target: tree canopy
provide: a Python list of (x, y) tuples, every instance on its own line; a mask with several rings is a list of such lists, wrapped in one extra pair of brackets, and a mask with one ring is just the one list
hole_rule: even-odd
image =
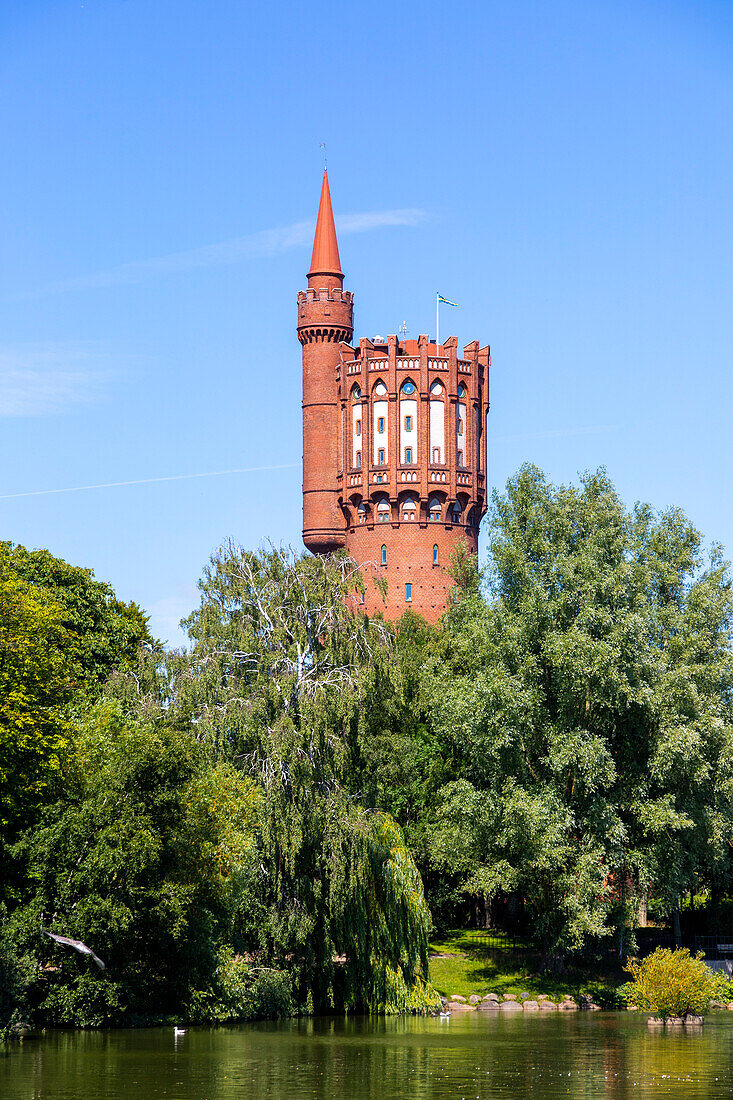
[[(467, 553), (455, 555), (452, 602), (437, 630), (409, 612), (395, 625), (355, 612), (353, 594), (364, 583), (355, 564), (342, 554), (324, 558), (270, 548), (251, 553), (229, 543), (214, 554), (200, 579), (200, 604), (186, 622), (191, 646), (169, 653), (151, 641), (145, 617), (84, 571), (39, 552), (0, 546), (0, 790), (8, 914), (0, 954), (7, 990), (0, 1011), (7, 1019), (21, 1001), (40, 1023), (94, 1024), (177, 1018), (213, 1022), (298, 1011), (401, 1011), (435, 1006), (426, 953), (431, 924), (467, 919), (470, 905), (494, 919), (505, 904), (523, 910), (550, 967), (635, 926), (635, 910), (652, 892), (663, 915), (673, 920), (683, 891), (730, 892), (733, 884), (733, 684), (731, 579), (719, 547), (709, 548), (681, 511), (625, 506), (604, 471), (586, 475), (574, 486), (555, 486), (529, 465), (493, 496), (488, 565), (481, 576)], [(41, 927), (85, 941), (108, 964), (105, 971), (39, 936)]]
[(729, 882), (733, 813), (733, 725), (731, 721), (731, 589), (728, 568), (716, 546), (705, 558), (699, 534), (677, 509), (656, 515), (645, 505), (627, 512), (604, 471), (582, 477), (580, 487), (554, 488), (536, 467), (524, 467), (494, 499), (487, 599), (472, 585), (447, 616), (442, 642), (444, 657), (435, 675), (436, 730), (452, 762), (453, 780), (443, 788), (435, 834), (435, 861), (461, 870), (465, 889), (489, 896), (518, 890), (532, 908), (534, 924), (558, 950), (571, 950), (608, 931), (614, 908), (626, 897), (643, 894), (653, 882), (670, 912), (682, 890), (720, 877)]

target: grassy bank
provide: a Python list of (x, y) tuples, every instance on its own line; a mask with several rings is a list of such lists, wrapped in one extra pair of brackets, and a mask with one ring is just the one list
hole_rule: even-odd
[(523, 993), (542, 994), (556, 1000), (567, 994), (577, 996), (581, 993), (589, 994), (599, 1003), (611, 1006), (617, 1003), (617, 988), (628, 979), (618, 964), (569, 967), (567, 973), (559, 976), (533, 972), (531, 958), (525, 962), (514, 953), (499, 949), (488, 948), (480, 933), (472, 930), (454, 930), (442, 933), (431, 941), (430, 979), (434, 987), (443, 995), (459, 994), (469, 998), (473, 993), (482, 996), (490, 992), (519, 994)]

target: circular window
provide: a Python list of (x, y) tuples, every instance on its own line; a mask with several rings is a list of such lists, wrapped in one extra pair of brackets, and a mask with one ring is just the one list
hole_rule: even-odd
[(406, 381), (402, 387), (402, 392), (406, 394), (410, 394), (414, 393), (415, 389), (414, 383), (410, 381)]
[(387, 388), (383, 382), (379, 382), (374, 388), (374, 393), (380, 396), (384, 396), (387, 392)]
[(352, 398), (355, 400), (359, 400), (361, 397), (361, 392), (360, 387), (357, 385), (353, 387), (352, 394)]
[(430, 391), (433, 394), (438, 395), (442, 394), (443, 390), (443, 386), (440, 382), (436, 380), (431, 386)]

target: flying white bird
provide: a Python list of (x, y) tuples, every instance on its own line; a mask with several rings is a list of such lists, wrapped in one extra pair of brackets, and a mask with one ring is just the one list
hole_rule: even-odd
[(63, 946), (71, 947), (78, 952), (90, 956), (101, 970), (105, 970), (105, 964), (95, 953), (95, 952), (82, 942), (65, 936), (60, 935), (41, 929), (42, 933), (46, 935), (49, 939)]

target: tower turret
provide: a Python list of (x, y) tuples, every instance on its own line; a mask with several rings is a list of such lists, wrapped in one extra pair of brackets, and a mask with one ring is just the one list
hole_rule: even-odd
[(327, 174), (324, 170), (323, 181), (307, 290), (298, 293), (298, 337), (303, 347), (303, 540), (313, 553), (327, 553), (346, 546), (346, 521), (340, 505), (339, 451), (340, 423), (338, 371), (341, 360), (341, 344), (350, 342), (353, 332), (353, 295), (343, 290), (343, 281)]

